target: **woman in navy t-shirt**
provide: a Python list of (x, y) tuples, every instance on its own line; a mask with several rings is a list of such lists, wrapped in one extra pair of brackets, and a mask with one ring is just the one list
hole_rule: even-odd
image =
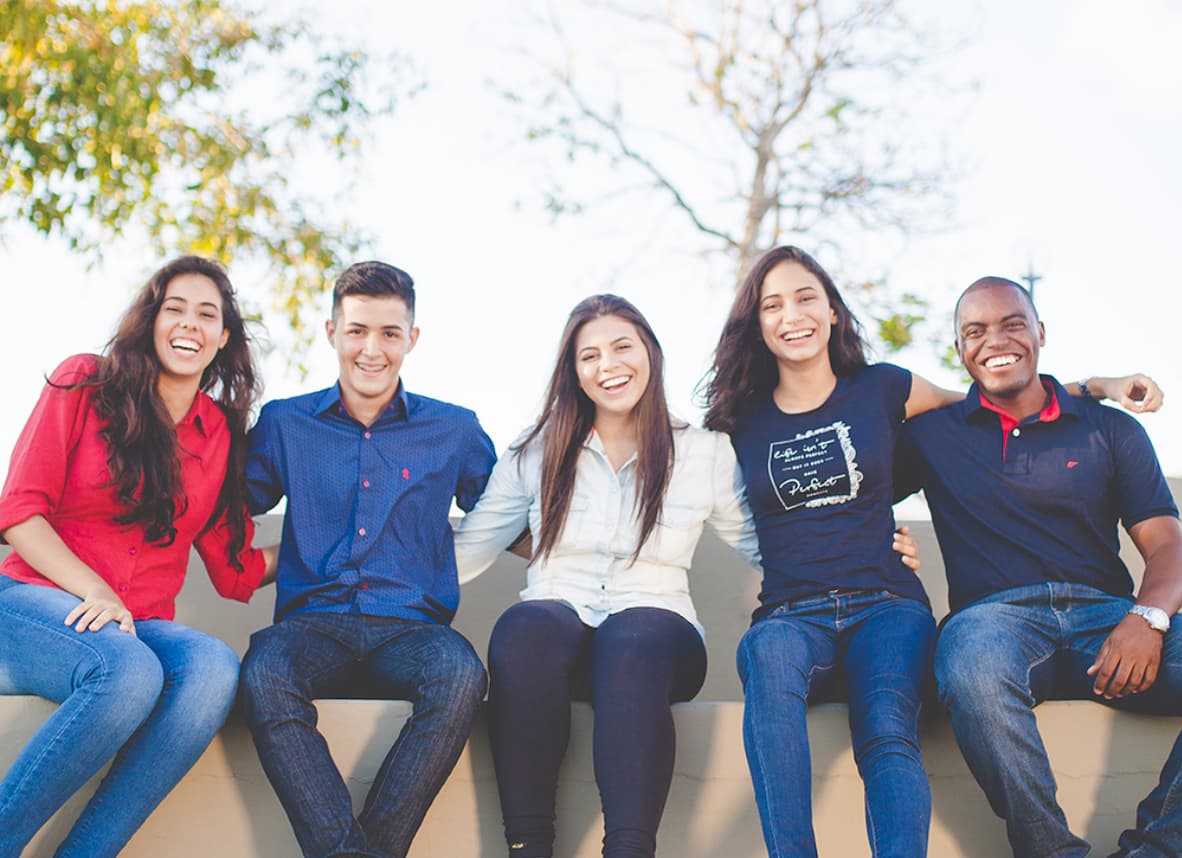
[(924, 686), (937, 630), (921, 582), (890, 547), (893, 530), (892, 461), (896, 433), (904, 417), (961, 399), (892, 364), (868, 365), (857, 322), (826, 272), (809, 256), (796, 248), (780, 247), (766, 254), (756, 265), (736, 297), (717, 348), (707, 395), (706, 427), (729, 432), (743, 473), (759, 540), (765, 576), (753, 624), (740, 643), (737, 663), (745, 690), (744, 740), (769, 853), (816, 856), (811, 809), (811, 774), (805, 715), (808, 703), (848, 694), (855, 758), (866, 787), (867, 828), (874, 856), (924, 856), (930, 815), (930, 793), (916, 736)]

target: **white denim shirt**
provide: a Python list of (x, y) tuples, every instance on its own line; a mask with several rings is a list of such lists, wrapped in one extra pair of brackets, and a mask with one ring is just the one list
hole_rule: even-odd
[[(687, 426), (674, 431), (674, 464), (660, 517), (634, 564), (630, 562), (639, 534), (636, 493), (637, 460), (634, 456), (615, 472), (596, 433), (592, 432), (579, 456), (573, 494), (565, 527), (549, 556), (529, 565), (522, 600), (551, 599), (569, 603), (584, 623), (595, 628), (611, 614), (633, 607), (657, 607), (677, 612), (704, 634), (690, 596), (687, 571), (705, 522), (756, 568), (759, 558), (755, 530), (745, 500), (742, 477), (727, 435)], [(508, 450), (498, 461), (477, 506), (460, 521), (455, 538), (456, 558), (461, 584), (488, 568), (527, 525), (534, 534), (540, 533), (540, 496), (542, 445), (537, 438), (526, 450)]]

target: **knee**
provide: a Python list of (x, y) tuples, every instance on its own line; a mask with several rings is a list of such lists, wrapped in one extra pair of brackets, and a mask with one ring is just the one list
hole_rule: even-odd
[(1029, 697), (1028, 670), (1018, 663), (1009, 641), (1001, 639), (982, 626), (954, 625), (950, 622), (937, 643), (934, 666), (939, 698), (946, 709), (975, 710), (996, 707), (1008, 700)]
[(128, 633), (112, 630), (106, 646), (94, 648), (91, 659), (80, 665), (76, 688), (85, 690), (104, 702), (104, 709), (112, 719), (138, 724), (147, 718), (158, 702), (164, 687), (164, 671), (160, 661), (149, 647)]
[(448, 701), (448, 705), (473, 710), (484, 697), (488, 684), (487, 674), (483, 665), (468, 641), (452, 629), (444, 627), (444, 632), (429, 661), (421, 692), (423, 698), (436, 698)]
[(562, 659), (567, 648), (560, 643), (570, 638), (570, 629), (581, 627), (581, 622), (571, 609), (558, 602), (537, 600), (521, 602), (512, 606), (500, 616), (491, 634), (489, 644), (489, 666), (495, 674), (499, 669), (521, 663), (522, 659), (533, 661), (541, 659)]
[(186, 673), (195, 694), (199, 695), (210, 711), (221, 712), (223, 718), (233, 704), (238, 686), (240, 668), (238, 656), (225, 642), (215, 638), (204, 636), (193, 643), (186, 665)]
[(806, 699), (808, 691), (808, 675), (813, 665), (806, 666), (795, 634), (791, 628), (780, 623), (755, 623), (744, 635), (740, 642), (737, 653), (737, 667), (744, 688), (749, 693), (756, 689), (768, 689)]
[(242, 661), (239, 680), (239, 696), (248, 719), (253, 723), (267, 718), (277, 707), (281, 700), (297, 693), (295, 673), (285, 650), (261, 633), (256, 633)]

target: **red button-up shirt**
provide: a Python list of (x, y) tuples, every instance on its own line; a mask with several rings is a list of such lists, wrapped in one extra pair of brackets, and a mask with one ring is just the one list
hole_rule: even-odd
[[(0, 501), (0, 531), (40, 514), (45, 517), (67, 546), (115, 591), (136, 620), (175, 617), (175, 598), (183, 583), (191, 546), (195, 546), (217, 591), (226, 597), (246, 602), (258, 586), (266, 565), (261, 552), (249, 547), (254, 525), (247, 519), (247, 547), (241, 557), (243, 570), (233, 567), (229, 555), (230, 530), (225, 517), (202, 534), (214, 510), (226, 472), (230, 437), (223, 412), (211, 398), (199, 392), (189, 413), (176, 427), (181, 460), (181, 481), (187, 502), (174, 520), (177, 536), (170, 546), (147, 541), (144, 524), (120, 525), (114, 520), (130, 510), (119, 501), (108, 470), (108, 445), (102, 434), (105, 425), (94, 409), (93, 388), (60, 389), (94, 374), (98, 358), (82, 354), (63, 361), (51, 378), (18, 439)], [(13, 552), (0, 565), (0, 572), (20, 582), (56, 586)]]

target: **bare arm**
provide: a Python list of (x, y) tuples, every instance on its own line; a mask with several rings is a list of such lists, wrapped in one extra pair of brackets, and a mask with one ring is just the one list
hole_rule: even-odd
[[(1140, 616), (1128, 615), (1116, 626), (1105, 641), (1095, 662), (1087, 672), (1095, 677), (1094, 692), (1109, 699), (1122, 697), (1148, 689), (1156, 679), (1160, 663), (1163, 634), (1152, 629)], [(1141, 587), (1137, 595), (1137, 604), (1160, 608), (1172, 617), (1182, 606), (1182, 526), (1174, 516), (1157, 516), (1138, 523), (1128, 530), (1145, 563), (1145, 571)]]
[[(1141, 373), (1120, 377), (1091, 377), (1086, 380), (1089, 392), (1098, 399), (1107, 399), (1117, 403), (1127, 410), (1134, 413), (1146, 413), (1158, 411), (1164, 402), (1164, 394), (1159, 385), (1148, 376)], [(1063, 385), (1071, 396), (1082, 396), (1081, 384), (1075, 382)]]
[(954, 391), (938, 387), (917, 374), (912, 373), (911, 390), (905, 405), (905, 416), (909, 419), (923, 413), (962, 401), (966, 395), (962, 392)]
[(259, 585), (260, 587), (275, 583), (277, 575), (277, 568), (279, 549), (279, 544), (271, 544), (273, 545), (264, 546), (259, 549), (263, 555), (265, 560), (265, 570)]
[(3, 533), (4, 538), (28, 564), (58, 586), (83, 600), (64, 619), (64, 625), (74, 625), (76, 631), (97, 631), (109, 622), (117, 622), (121, 630), (135, 634), (135, 628), (131, 613), (112, 589), (100, 576), (78, 558), (43, 516), (36, 515), (20, 523), (9, 527)]

